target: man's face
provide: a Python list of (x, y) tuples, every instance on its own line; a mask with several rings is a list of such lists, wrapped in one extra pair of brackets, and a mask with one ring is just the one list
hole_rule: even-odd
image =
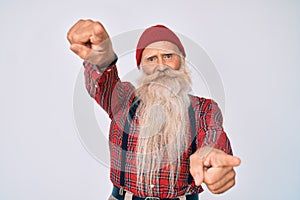
[(141, 62), (141, 66), (144, 71), (147, 75), (153, 74), (156, 71), (163, 71), (167, 69), (168, 68), (175, 70), (179, 70), (181, 66), (181, 54), (178, 47), (174, 44), (170, 42), (166, 41), (159, 41), (161, 42), (156, 42), (149, 45), (145, 48), (142, 54)]

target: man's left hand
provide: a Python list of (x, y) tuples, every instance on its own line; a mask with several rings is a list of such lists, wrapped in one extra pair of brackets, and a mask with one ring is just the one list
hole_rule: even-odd
[(215, 194), (219, 194), (224, 192), (228, 190), (235, 185), (235, 178), (236, 174), (233, 168), (240, 165), (240, 159), (234, 156), (229, 155), (222, 151), (214, 148), (209, 147), (205, 147), (198, 149), (195, 153), (190, 156), (190, 172), (194, 179), (197, 186), (200, 186), (203, 181), (210, 191)]

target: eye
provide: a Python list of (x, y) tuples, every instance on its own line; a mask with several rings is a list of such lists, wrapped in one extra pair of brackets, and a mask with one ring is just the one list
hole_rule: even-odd
[(150, 62), (153, 62), (154, 61), (154, 57), (153, 56), (146, 59)]
[(172, 58), (172, 54), (166, 54), (165, 53), (164, 58), (169, 59), (170, 59)]

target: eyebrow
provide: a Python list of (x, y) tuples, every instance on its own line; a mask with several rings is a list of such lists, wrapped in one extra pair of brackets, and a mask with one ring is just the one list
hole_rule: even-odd
[[(163, 55), (172, 54), (178, 55), (177, 54), (177, 53), (173, 51), (168, 51), (160, 53)], [(143, 57), (148, 58), (153, 57), (158, 55), (155, 54), (147, 54)]]
[(148, 54), (149, 55), (145, 55), (144, 58), (147, 59), (153, 57), (157, 56), (156, 55)]

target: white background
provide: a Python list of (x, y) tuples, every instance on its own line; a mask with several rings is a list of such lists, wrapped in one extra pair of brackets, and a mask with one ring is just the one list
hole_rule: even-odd
[(112, 187), (109, 180), (109, 169), (94, 159), (84, 148), (76, 131), (73, 113), (73, 95), (75, 82), (83, 62), (69, 50), (66, 34), (69, 28), (80, 18), (89, 18), (103, 22), (111, 36), (161, 23), (188, 37), (203, 47), (215, 64), (222, 79), (226, 97), (226, 113), (224, 113), (224, 126), (232, 142), (234, 153), (242, 159), (242, 164), (237, 170), (237, 185), (225, 194), (212, 196), (207, 190), (201, 195), (202, 199), (250, 200), (281, 199), (295, 200), (300, 198), (300, 155), (299, 137), (300, 109), (299, 59), (300, 47), (300, 2), (295, 0), (254, 0), (244, 1), (240, 0), (180, 1), (99, 1), (86, 0), (50, 1), (2, 1), (0, 3), (0, 57), (0, 88), (1, 94), (0, 103), (0, 200), (7, 200), (82, 200), (107, 199)]

